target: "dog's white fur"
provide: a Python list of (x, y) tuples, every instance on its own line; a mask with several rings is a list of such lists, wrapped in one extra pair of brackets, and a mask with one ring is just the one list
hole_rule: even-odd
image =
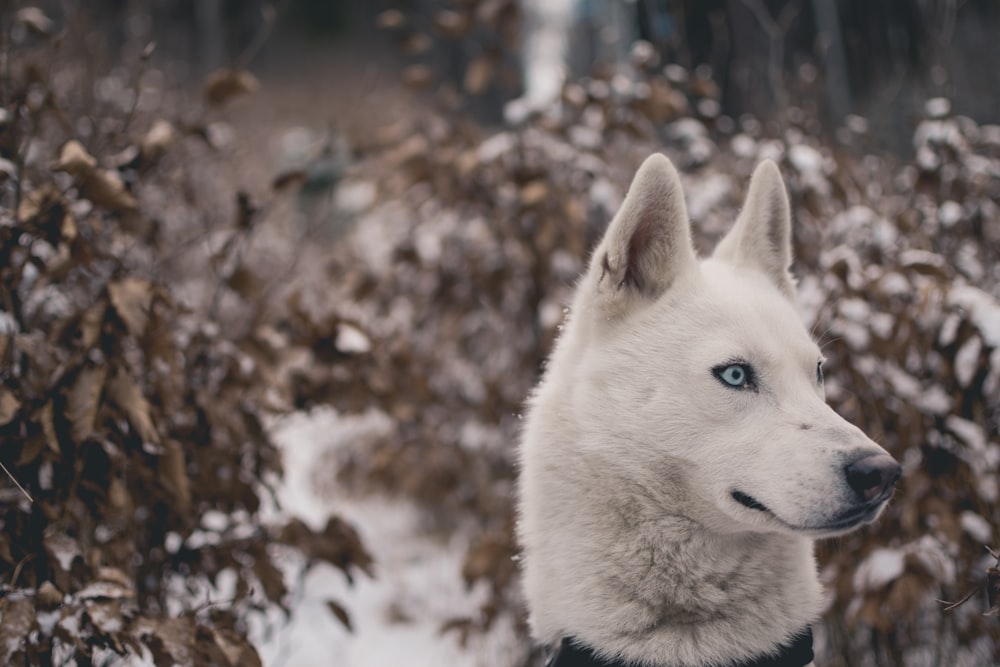
[[(663, 155), (647, 158), (578, 286), (569, 316), (541, 383), (530, 400), (521, 444), (518, 533), (523, 552), (523, 582), (534, 638), (545, 643), (570, 635), (606, 656), (649, 665), (698, 666), (748, 658), (773, 651), (817, 618), (823, 605), (812, 540), (842, 533), (875, 518), (884, 503), (851, 526), (834, 525), (854, 500), (844, 477), (845, 460), (886, 452), (827, 406), (816, 366), (822, 356), (790, 302), (796, 289), (788, 270), (791, 261), (789, 204), (777, 165), (766, 160), (754, 171), (743, 211), (710, 258), (698, 260), (692, 248), (690, 229), (678, 174)], [(752, 365), (757, 376), (757, 392), (728, 388), (711, 370), (737, 360)], [(768, 508), (763, 512), (737, 503), (732, 491), (743, 492)]]

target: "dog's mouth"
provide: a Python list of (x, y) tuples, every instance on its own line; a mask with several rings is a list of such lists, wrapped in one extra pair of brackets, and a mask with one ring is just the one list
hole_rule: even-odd
[(892, 494), (891, 491), (865, 504), (851, 508), (839, 514), (832, 520), (821, 525), (796, 527), (786, 523), (765, 505), (751, 496), (738, 490), (731, 491), (731, 496), (735, 502), (748, 509), (764, 513), (792, 529), (811, 532), (832, 533), (847, 531), (874, 520), (880, 509)]

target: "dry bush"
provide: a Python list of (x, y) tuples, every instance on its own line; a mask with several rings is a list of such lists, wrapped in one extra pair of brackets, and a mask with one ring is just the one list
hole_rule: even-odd
[[(5, 479), (0, 494), (0, 658), (4, 664), (85, 664), (113, 661), (114, 656), (148, 656), (158, 665), (253, 665), (261, 662), (246, 636), (248, 615), (289, 602), (282, 564), (294, 551), (308, 564), (327, 561), (344, 572), (370, 571), (371, 560), (352, 527), (334, 517), (318, 532), (297, 521), (275, 526), (260, 522), (263, 506), (274, 507), (272, 485), (281, 472), (280, 457), (263, 421), (287, 408), (279, 368), (282, 346), (253, 326), (235, 327), (215, 316), (215, 310), (181, 304), (163, 267), (176, 260), (177, 247), (160, 244), (165, 235), (178, 234), (158, 216), (180, 217), (184, 207), (209, 209), (178, 186), (191, 150), (204, 151), (210, 138), (207, 112), (194, 123), (142, 110), (151, 47), (136, 51), (135, 61), (96, 74), (69, 35), (35, 7), (2, 10), (4, 78), (0, 102), (0, 454)], [(211, 220), (213, 234), (222, 237), (202, 274), (205, 291), (230, 294), (258, 325), (267, 311), (247, 296), (240, 257), (261, 217), (246, 195), (215, 194), (236, 199), (232, 218)], [(216, 75), (205, 94), (210, 105), (249, 90), (247, 74), (230, 72)], [(333, 602), (331, 607), (346, 621), (346, 612)]]

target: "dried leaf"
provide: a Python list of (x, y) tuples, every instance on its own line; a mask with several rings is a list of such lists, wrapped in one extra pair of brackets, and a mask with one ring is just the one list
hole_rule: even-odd
[(106, 377), (107, 369), (101, 365), (82, 369), (68, 392), (66, 416), (71, 425), (71, 434), (75, 442), (81, 443), (85, 440), (94, 432), (95, 422)]
[(143, 442), (158, 444), (160, 439), (152, 419), (150, 405), (139, 387), (127, 372), (119, 367), (115, 372), (107, 387), (108, 398), (118, 406), (126, 415), (133, 429)]
[(435, 28), (445, 36), (451, 39), (458, 39), (464, 36), (469, 30), (471, 23), (469, 16), (452, 10), (444, 10), (437, 13), (434, 18), (434, 22)]
[(401, 40), (400, 46), (405, 53), (412, 56), (426, 53), (432, 49), (434, 45), (434, 41), (427, 35), (422, 33), (412, 33)]
[(28, 192), (21, 200), (17, 207), (17, 221), (23, 223), (34, 222), (40, 229), (49, 227), (51, 218), (58, 215), (61, 219), (65, 215), (68, 208), (62, 196), (54, 186), (45, 186)]
[(299, 169), (279, 173), (272, 181), (272, 189), (279, 192), (289, 189), (300, 187), (306, 180), (307, 175), (305, 170)]
[(127, 581), (123, 584), (115, 581), (93, 581), (75, 594), (80, 600), (128, 600), (135, 597), (135, 593), (133, 585), (131, 581)]
[(12, 421), (21, 407), (21, 403), (13, 393), (5, 387), (0, 387), (0, 426), (5, 425)]
[(221, 649), (229, 663), (242, 667), (262, 667), (262, 662), (256, 650), (245, 637), (241, 636), (235, 632), (223, 628), (213, 627), (209, 629), (217, 646)]
[(46, 553), (49, 557), (51, 563), (58, 566), (58, 571), (70, 572), (75, 560), (84, 558), (79, 542), (64, 533), (54, 532), (44, 536), (43, 541)]
[(54, 407), (51, 399), (37, 412), (37, 419), (41, 424), (43, 433), (46, 443), (50, 450), (57, 454), (62, 454), (54, 424)]
[(148, 324), (153, 295), (153, 287), (148, 281), (137, 278), (127, 278), (109, 283), (107, 289), (113, 307), (126, 326), (129, 333), (136, 337), (141, 337), (145, 332)]
[(64, 601), (64, 594), (50, 581), (45, 581), (39, 587), (36, 593), (36, 599), (40, 607), (44, 609), (52, 609), (57, 607)]
[(94, 205), (112, 212), (119, 213), (133, 212), (138, 210), (138, 203), (134, 196), (128, 190), (120, 175), (114, 171), (102, 169), (95, 169), (83, 177), (79, 186), (81, 196), (91, 201)]
[(15, 22), (23, 25), (36, 35), (45, 37), (50, 36), (54, 30), (54, 22), (40, 9), (33, 6), (21, 8), (14, 15)]
[(167, 121), (160, 119), (155, 121), (147, 133), (141, 140), (139, 146), (141, 158), (146, 162), (150, 162), (158, 159), (171, 146), (175, 139), (176, 135), (173, 125)]
[(169, 666), (176, 663), (185, 664), (193, 664), (190, 647), (194, 644), (195, 636), (195, 624), (189, 616), (182, 616), (172, 618), (158, 619), (142, 618), (136, 625), (133, 631), (134, 636), (141, 641), (150, 635), (158, 641), (149, 642), (148, 645), (154, 655), (154, 659), (157, 666), (164, 665)]
[(88, 176), (97, 169), (97, 161), (84, 147), (78, 140), (70, 140), (63, 144), (58, 161), (51, 167), (52, 171), (68, 173), (78, 178)]
[(380, 13), (375, 20), (376, 26), (381, 29), (397, 29), (406, 25), (407, 21), (405, 15), (401, 11), (394, 9), (390, 9)]
[(159, 462), (159, 471), (164, 484), (175, 493), (179, 508), (189, 508), (191, 500), (190, 483), (186, 468), (186, 461), (182, 446), (177, 442), (169, 439), (164, 441), (164, 450)]
[(81, 316), (78, 325), (79, 336), (78, 341), (81, 348), (85, 350), (91, 349), (98, 343), (104, 321), (104, 317), (107, 309), (107, 302), (102, 299), (87, 309)]
[(489, 54), (482, 54), (467, 65), (463, 85), (466, 92), (470, 94), (480, 94), (489, 86), (493, 79), (496, 71), (496, 59)]
[(416, 64), (407, 67), (403, 70), (402, 77), (403, 83), (407, 86), (415, 90), (425, 90), (431, 86), (434, 81), (434, 76), (433, 71), (428, 65)]
[(30, 437), (23, 440), (21, 453), (17, 462), (18, 467), (26, 465), (36, 460), (40, 455), (45, 445), (45, 439), (40, 437)]
[(259, 82), (250, 72), (240, 69), (222, 69), (209, 74), (204, 87), (204, 95), (208, 103), (216, 106), (224, 104), (237, 97), (255, 92), (259, 87)]
[(549, 195), (549, 185), (543, 180), (535, 180), (525, 184), (521, 189), (520, 194), (520, 199), (523, 206), (528, 207), (532, 207), (537, 205), (544, 201)]
[(348, 631), (353, 632), (353, 628), (351, 622), (349, 614), (341, 604), (333, 600), (327, 600), (326, 603), (328, 608), (344, 626)]
[(0, 600), (0, 654), (0, 661), (4, 664), (12, 664), (11, 659), (14, 654), (21, 649), (27, 638), (36, 627), (36, 617), (34, 605), (31, 599), (27, 598), (12, 599), (9, 595)]
[(287, 592), (282, 572), (270, 560), (265, 553), (259, 553), (255, 555), (253, 563), (253, 571), (260, 583), (268, 600), (279, 605), (283, 605), (283, 599)]
[(260, 296), (262, 289), (262, 285), (260, 280), (255, 273), (244, 264), (239, 264), (232, 272), (226, 280), (226, 285), (236, 293), (247, 300), (253, 300)]

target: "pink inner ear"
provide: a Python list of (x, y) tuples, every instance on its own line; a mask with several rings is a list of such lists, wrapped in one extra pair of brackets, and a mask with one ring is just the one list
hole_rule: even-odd
[(649, 251), (649, 246), (653, 241), (657, 224), (653, 214), (649, 212), (643, 212), (631, 235), (627, 247), (627, 262), (623, 279), (623, 283), (632, 286), (641, 292), (645, 286), (645, 278), (639, 268), (642, 253)]

